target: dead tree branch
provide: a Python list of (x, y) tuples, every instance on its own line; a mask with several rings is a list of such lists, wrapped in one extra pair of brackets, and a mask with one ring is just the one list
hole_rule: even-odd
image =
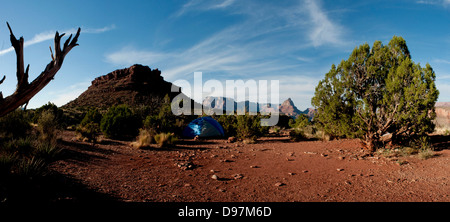
[[(18, 40), (14, 35), (9, 23), (6, 23), (10, 32), (10, 40), (16, 54), (17, 62), (17, 86), (15, 92), (11, 95), (5, 98), (4, 99), (0, 92), (0, 117), (16, 109), (26, 103), (41, 90), (51, 81), (62, 66), (65, 56), (69, 53), (71, 49), (78, 45), (77, 41), (81, 30), (79, 27), (74, 38), (72, 40), (72, 35), (64, 42), (62, 50), (61, 47), (61, 38), (65, 35), (64, 33), (60, 35), (57, 31), (54, 38), (54, 44), (55, 54), (51, 53), (52, 59), (43, 72), (29, 84), (28, 78), (29, 64), (25, 70), (23, 56), (24, 40), (21, 36)], [(0, 85), (5, 79), (5, 75), (0, 81)]]

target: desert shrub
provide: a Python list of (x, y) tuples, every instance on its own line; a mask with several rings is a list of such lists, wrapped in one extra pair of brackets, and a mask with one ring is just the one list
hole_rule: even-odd
[(76, 129), (77, 133), (78, 133), (82, 140), (86, 140), (90, 142), (95, 143), (97, 140), (99, 134), (101, 133), (99, 124), (97, 123), (90, 122), (83, 125), (79, 125)]
[(37, 129), (39, 135), (38, 139), (43, 142), (47, 142), (49, 143), (56, 144), (56, 141), (61, 130), (61, 127), (58, 122), (56, 117), (52, 111), (48, 110), (41, 112), (37, 120), (37, 125), (36, 129)]
[(301, 114), (294, 120), (295, 119), (290, 119), (289, 122), (289, 126), (292, 128), (300, 128), (300, 129), (305, 127), (311, 124), (307, 116), (303, 114)]
[(269, 127), (265, 126), (261, 126), (261, 120), (260, 116), (256, 115), (251, 115), (248, 114), (244, 115), (238, 115), (237, 118), (237, 137), (243, 139), (255, 139), (264, 135), (268, 133), (268, 131)]
[(114, 106), (108, 109), (107, 113), (103, 117), (100, 124), (100, 128), (104, 135), (109, 138), (118, 139), (128, 139), (136, 137), (141, 124), (139, 120), (133, 113), (130, 108), (126, 105), (117, 105), (119, 106)]
[(5, 138), (15, 138), (24, 137), (29, 133), (31, 129), (30, 120), (28, 113), (27, 112), (20, 109), (18, 109), (0, 118), (0, 137)]
[(418, 158), (424, 160), (431, 158), (435, 155), (434, 151), (430, 148), (426, 148), (424, 149), (420, 149), (418, 153)]
[(88, 110), (88, 111), (80, 123), (80, 125), (85, 125), (89, 123), (95, 123), (100, 124), (102, 119), (102, 115), (101, 114), (97, 108), (92, 108)]
[(165, 133), (172, 132), (176, 135), (181, 135), (184, 128), (192, 117), (183, 115), (177, 116), (172, 113), (170, 99), (167, 94), (163, 102), (157, 113), (158, 114), (148, 115), (143, 122), (143, 128), (147, 130), (151, 130), (157, 133)]
[(140, 129), (139, 131), (139, 135), (136, 141), (132, 143), (133, 146), (140, 149), (140, 148), (144, 148), (148, 147), (155, 142), (154, 140), (155, 132), (150, 129), (151, 130), (145, 129)]
[(28, 158), (20, 160), (17, 166), (16, 173), (20, 176), (24, 177), (29, 178), (37, 177), (46, 175), (47, 171), (47, 165), (43, 159), (32, 157), (33, 158)]
[(286, 129), (291, 128), (290, 123), (290, 122), (292, 119), (291, 117), (283, 114), (280, 114), (279, 117), (278, 123), (275, 125), (277, 126), (281, 128), (282, 128)]
[(176, 144), (174, 143), (178, 140), (177, 137), (173, 134), (175, 133), (159, 133), (154, 136), (155, 141), (158, 145), (158, 147), (163, 148), (163, 147), (167, 147)]
[(45, 112), (49, 112), (53, 114), (55, 121), (59, 124), (65, 123), (64, 122), (64, 118), (65, 119), (64, 115), (64, 111), (56, 106), (56, 105), (50, 102), (46, 104), (35, 110), (32, 120), (35, 123), (37, 123), (39, 119), (42, 115)]
[(57, 159), (59, 156), (62, 150), (62, 149), (57, 146), (56, 144), (48, 142), (39, 142), (35, 144), (34, 151), (34, 157), (41, 159), (47, 163), (49, 163)]
[(30, 156), (32, 153), (34, 148), (33, 145), (33, 141), (31, 137), (22, 137), (24, 138), (12, 139), (4, 143), (3, 151), (7, 152), (8, 153), (15, 153), (21, 156)]
[(293, 130), (289, 132), (289, 137), (291, 141), (296, 142), (304, 140), (307, 138), (305, 134), (302, 130), (296, 129)]
[(237, 116), (233, 115), (221, 115), (215, 118), (219, 123), (220, 123), (224, 130), (226, 136), (231, 137), (237, 137)]
[(100, 125), (102, 118), (102, 116), (96, 107), (95, 109), (90, 109), (86, 114), (79, 125), (77, 126), (76, 130), (81, 138), (87, 140), (91, 142), (96, 142), (97, 138), (101, 131), (100, 130)]

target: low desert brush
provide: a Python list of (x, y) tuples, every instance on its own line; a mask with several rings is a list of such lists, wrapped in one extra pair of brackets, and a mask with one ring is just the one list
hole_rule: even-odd
[(140, 129), (139, 135), (137, 139), (137, 141), (133, 142), (132, 145), (137, 148), (144, 148), (148, 147), (152, 144), (154, 143), (154, 132), (153, 134), (152, 130), (144, 129)]
[(177, 137), (173, 134), (175, 133), (162, 133), (155, 135), (154, 138), (156, 142), (160, 148), (165, 147), (171, 146), (172, 145), (177, 141)]
[(435, 155), (434, 151), (430, 148), (426, 148), (428, 149), (420, 149), (418, 154), (418, 158), (422, 160), (425, 160), (431, 158)]

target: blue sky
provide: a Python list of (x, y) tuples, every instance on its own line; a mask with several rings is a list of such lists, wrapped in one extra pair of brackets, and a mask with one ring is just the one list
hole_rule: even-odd
[(414, 61), (424, 65), (429, 62), (437, 74), (436, 84), (440, 92), (439, 101), (450, 101), (450, 0), (444, 0), (388, 0), (357, 1), (341, 0), (288, 0), (284, 1), (260, 0), (230, 0), (100, 1), (10, 1), (2, 3), (0, 10), (0, 75), (6, 75), (6, 80), (0, 87), (5, 97), (14, 91), (16, 83), (15, 54), (11, 49), (6, 21), (10, 23), (16, 36), (25, 38), (25, 63), (30, 65), (30, 81), (40, 74), (50, 60), (49, 46), (53, 46), (54, 31), (74, 33), (79, 26), (82, 30), (78, 46), (67, 55), (62, 68), (51, 83), (30, 101), (29, 107), (38, 107), (50, 101), (62, 105), (75, 98), (85, 90), (94, 78), (120, 68), (124, 68), (137, 63), (160, 69), (164, 78), (172, 82), (179, 79), (193, 80), (193, 72), (203, 72), (203, 82), (209, 79), (226, 80), (280, 80), (280, 102), (290, 97), (301, 111), (311, 106), (310, 102), (315, 87), (332, 65), (346, 59), (355, 47), (366, 42), (372, 45), (374, 41), (381, 40), (385, 45), (395, 35), (405, 38)]

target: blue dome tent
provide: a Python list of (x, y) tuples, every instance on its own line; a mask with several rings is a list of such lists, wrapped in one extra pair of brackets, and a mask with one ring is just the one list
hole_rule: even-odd
[(202, 117), (192, 121), (184, 130), (183, 132), (183, 136), (189, 138), (193, 138), (196, 136), (203, 137), (201, 138), (210, 137), (218, 137), (225, 136), (224, 131), (222, 127), (217, 121), (210, 117)]

